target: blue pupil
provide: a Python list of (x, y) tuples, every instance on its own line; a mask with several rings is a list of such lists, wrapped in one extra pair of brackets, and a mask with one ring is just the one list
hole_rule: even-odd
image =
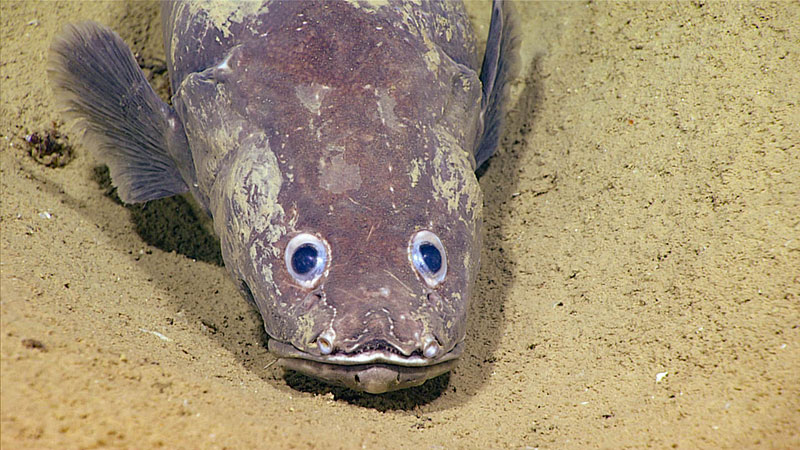
[(435, 274), (441, 269), (442, 265), (442, 257), (440, 251), (433, 245), (429, 243), (424, 243), (419, 247), (419, 251), (425, 264), (430, 272)]
[(319, 253), (315, 247), (309, 244), (306, 244), (296, 249), (291, 259), (292, 268), (299, 275), (305, 275), (311, 272), (316, 266)]

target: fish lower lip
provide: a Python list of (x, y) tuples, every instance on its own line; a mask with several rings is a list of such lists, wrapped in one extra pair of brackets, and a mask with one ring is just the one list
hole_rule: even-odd
[(422, 385), (428, 380), (443, 374), (453, 369), (457, 362), (456, 358), (442, 363), (420, 367), (410, 367), (385, 364), (345, 365), (327, 364), (314, 361), (296, 358), (283, 358), (278, 361), (285, 368), (334, 384), (340, 385), (357, 391), (361, 391), (373, 394), (378, 394)]
[(370, 351), (353, 354), (334, 354), (325, 356), (313, 355), (302, 351), (289, 344), (270, 339), (269, 350), (279, 357), (278, 364), (287, 369), (334, 384), (341, 385), (354, 390), (374, 394), (378, 394), (421, 385), (427, 380), (443, 374), (453, 369), (463, 351), (464, 345), (462, 341), (447, 353), (436, 359), (429, 359), (419, 355), (404, 356), (384, 351)]

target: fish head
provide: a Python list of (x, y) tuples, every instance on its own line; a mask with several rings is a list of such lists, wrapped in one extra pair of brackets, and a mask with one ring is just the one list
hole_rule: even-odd
[[(289, 207), (289, 215), (297, 217), (296, 225), (278, 242), (283, 258), (281, 270), (273, 271), (273, 280), (281, 292), (269, 310), (282, 312), (284, 318), (301, 318), (293, 323), (280, 320), (265, 325), (272, 335), (269, 346), (287, 368), (337, 382), (358, 390), (376, 393), (422, 384), (426, 380), (450, 370), (463, 351), (469, 300), (479, 256), (480, 194), (474, 177), (442, 175), (462, 192), (461, 199), (439, 197), (433, 185), (433, 178), (412, 181), (414, 170), (428, 171), (411, 163), (404, 166), (383, 166), (368, 174), (361, 170), (361, 187), (334, 194), (317, 185), (314, 189), (313, 201), (298, 200)], [(316, 174), (324, 179), (326, 170), (342, 170), (319, 165)], [(389, 172), (407, 170), (404, 176), (394, 176)], [(454, 206), (448, 211), (448, 199)], [(463, 193), (467, 188), (474, 197)]]

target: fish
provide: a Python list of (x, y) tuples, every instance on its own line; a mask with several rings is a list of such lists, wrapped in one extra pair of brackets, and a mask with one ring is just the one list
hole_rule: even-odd
[(92, 21), (67, 25), (51, 44), (47, 69), (55, 103), (82, 144), (100, 163), (106, 164), (120, 200), (135, 203), (189, 193), (213, 221), (225, 267), (244, 298), (261, 313), (270, 351), (283, 368), (354, 390), (377, 394), (412, 387), (452, 370), (464, 352), (468, 310), (480, 264), (483, 197), (475, 172), (497, 149), (517, 65), (519, 40), (512, 4), (495, 0), (483, 60), (479, 61), (476, 36), (462, 2), (433, 0), (225, 1), (162, 2), (162, 26), (172, 101), (164, 102), (150, 86), (127, 44), (110, 28)]

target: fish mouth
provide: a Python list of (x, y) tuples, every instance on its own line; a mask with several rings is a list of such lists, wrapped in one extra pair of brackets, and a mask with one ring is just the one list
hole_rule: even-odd
[(271, 339), (268, 344), (270, 351), (278, 357), (278, 364), (287, 369), (334, 384), (340, 385), (358, 391), (377, 394), (398, 390), (421, 385), (428, 380), (452, 370), (455, 366), (464, 349), (463, 341), (458, 343), (448, 352), (435, 359), (427, 358), (417, 353), (406, 356), (381, 348), (368, 349), (353, 353), (340, 352), (323, 356), (302, 351), (290, 344)]

